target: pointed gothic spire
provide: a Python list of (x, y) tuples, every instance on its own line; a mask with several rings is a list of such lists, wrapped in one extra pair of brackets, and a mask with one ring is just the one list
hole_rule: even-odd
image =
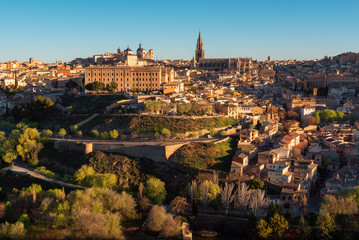
[(203, 43), (201, 36), (201, 32), (199, 30), (199, 35), (197, 40), (197, 44), (195, 54), (196, 61), (200, 61), (199, 60), (204, 58), (204, 54)]

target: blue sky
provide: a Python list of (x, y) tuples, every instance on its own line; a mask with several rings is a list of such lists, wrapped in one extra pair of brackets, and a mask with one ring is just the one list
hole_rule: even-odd
[(326, 55), (332, 56), (349, 51), (359, 52), (359, 0), (259, 0), (255, 1), (243, 0), (232, 1), (226, 0), (218, 1), (188, 1), (158, 0), (146, 1), (134, 0), (130, 1), (112, 0), (93, 1), (89, 0), (35, 1), (19, 1), (2, 1), (0, 7), (0, 62), (11, 60), (23, 61), (31, 57), (49, 62), (60, 60), (67, 61), (79, 57), (86, 57), (107, 52), (115, 52), (118, 47), (124, 49), (129, 45), (132, 50), (136, 50), (140, 41), (145, 49), (154, 48), (156, 59), (189, 59), (193, 57), (199, 29), (201, 29), (206, 57), (251, 57), (262, 60), (269, 56), (273, 59), (317, 59)]

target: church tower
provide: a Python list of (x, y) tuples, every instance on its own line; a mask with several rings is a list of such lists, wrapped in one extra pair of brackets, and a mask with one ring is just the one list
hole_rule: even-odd
[(197, 62), (201, 59), (204, 59), (204, 55), (203, 42), (201, 37), (201, 33), (199, 31), (199, 36), (197, 40), (197, 44), (195, 54), (195, 58)]

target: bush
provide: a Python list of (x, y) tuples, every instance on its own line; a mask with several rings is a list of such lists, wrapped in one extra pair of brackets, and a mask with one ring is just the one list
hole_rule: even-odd
[(74, 223), (74, 229), (75, 237), (78, 238), (107, 239), (119, 238), (123, 239), (120, 226), (120, 220), (119, 216), (115, 214), (109, 213), (104, 214), (96, 212), (91, 212), (87, 210), (83, 210), (78, 217)]
[(29, 216), (26, 214), (24, 214), (20, 216), (18, 220), (18, 222), (24, 223), (23, 224), (26, 229), (28, 229), (30, 227), (31, 223)]
[(164, 223), (160, 232), (160, 236), (166, 237), (166, 238), (179, 236), (180, 234), (180, 230), (181, 224), (179, 220), (175, 218), (173, 218), (173, 216), (169, 214), (167, 214), (165, 221), (165, 225)]
[(146, 184), (144, 190), (145, 195), (152, 201), (157, 204), (162, 204), (164, 201), (166, 197), (166, 194), (165, 183), (163, 182), (159, 179), (155, 178), (152, 178), (148, 180), (147, 179)]
[(171, 135), (171, 131), (166, 128), (164, 128), (161, 130), (161, 134), (165, 136), (165, 138), (169, 138)]
[(25, 237), (26, 231), (26, 230), (23, 223), (21, 222), (16, 222), (15, 224), (11, 224), (8, 229), (8, 236), (12, 239), (20, 239)]
[(63, 128), (61, 128), (58, 133), (59, 138), (60, 137), (64, 137), (67, 133), (65, 129)]
[(96, 138), (99, 136), (99, 132), (96, 130), (92, 130), (91, 133), (92, 136)]
[(47, 129), (43, 130), (43, 131), (41, 135), (43, 137), (47, 138), (52, 136), (53, 134), (53, 132), (51, 130)]
[(161, 231), (162, 228), (166, 220), (167, 216), (166, 210), (165, 207), (157, 205), (156, 205), (154, 206), (153, 206), (149, 214), (148, 218), (146, 222), (146, 225), (150, 231), (157, 232)]
[(112, 139), (117, 139), (119, 135), (118, 131), (115, 129), (111, 131), (110, 130), (109, 134)]

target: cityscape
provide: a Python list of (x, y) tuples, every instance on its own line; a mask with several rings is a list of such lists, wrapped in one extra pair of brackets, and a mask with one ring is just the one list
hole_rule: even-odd
[[(13, 14), (13, 20), (2, 30), (5, 34), (0, 49), (0, 205), (0, 239), (181, 239), (185, 240), (226, 239), (359, 239), (359, 44), (353, 45), (359, 19), (355, 13), (359, 6), (356, 1), (345, 1), (345, 7), (334, 1), (313, 3), (301, 22), (293, 18), (311, 2), (287, 3), (278, 0), (271, 3), (262, 0), (259, 9), (239, 14), (234, 8), (253, 8), (251, 3), (229, 1), (222, 4), (209, 1), (167, 3), (163, 0), (157, 3), (110, 1), (103, 3), (97, 1), (77, 2), (66, 12), (64, 6), (42, 2), (4, 5), (4, 17)], [(33, 34), (25, 40), (31, 47), (18, 46), (8, 35), (19, 34), (19, 24)], [(334, 32), (337, 22), (334, 18), (315, 24), (313, 20), (337, 11), (342, 18), (343, 27)], [(293, 40), (293, 47), (286, 51), (293, 28), (299, 33), (298, 39), (311, 38), (313, 43), (301, 45)], [(51, 36), (52, 28), (63, 29), (63, 35), (70, 26), (83, 35), (67, 34), (65, 42), (59, 35)], [(54, 51), (45, 50), (49, 45), (40, 44), (46, 29), (40, 29), (43, 24), (50, 26), (48, 39)], [(257, 31), (269, 35), (260, 39), (267, 49), (260, 47), (250, 55), (259, 39), (251, 39)], [(116, 21), (126, 19), (129, 9), (138, 8), (136, 19), (131, 22)], [(84, 22), (94, 12), (98, 14), (91, 30)], [(218, 13), (216, 20), (224, 29), (214, 27), (211, 13)], [(253, 32), (244, 32), (245, 24), (257, 25)], [(122, 15), (115, 15), (110, 7), (121, 6)], [(122, 38), (112, 39), (116, 24)], [(321, 41), (327, 37), (325, 28), (334, 35), (333, 40)], [(142, 12), (163, 14), (161, 20)], [(290, 12), (294, 15), (290, 22), (282, 21)], [(31, 15), (32, 25), (21, 20)], [(250, 21), (250, 14), (258, 14), (258, 19)], [(203, 6), (203, 11), (195, 15), (197, 6)], [(105, 41), (110, 39), (120, 43), (116, 46)], [(271, 42), (277, 34), (284, 40)], [(71, 48), (71, 38), (80, 45)], [(232, 43), (236, 33), (243, 35)], [(182, 21), (175, 17), (189, 15)], [(66, 42), (69, 48), (59, 47)], [(272, 26), (272, 32), (263, 30)], [(67, 25), (75, 19), (77, 24)], [(238, 20), (246, 18), (248, 23)], [(61, 24), (60, 15), (65, 18)]]

